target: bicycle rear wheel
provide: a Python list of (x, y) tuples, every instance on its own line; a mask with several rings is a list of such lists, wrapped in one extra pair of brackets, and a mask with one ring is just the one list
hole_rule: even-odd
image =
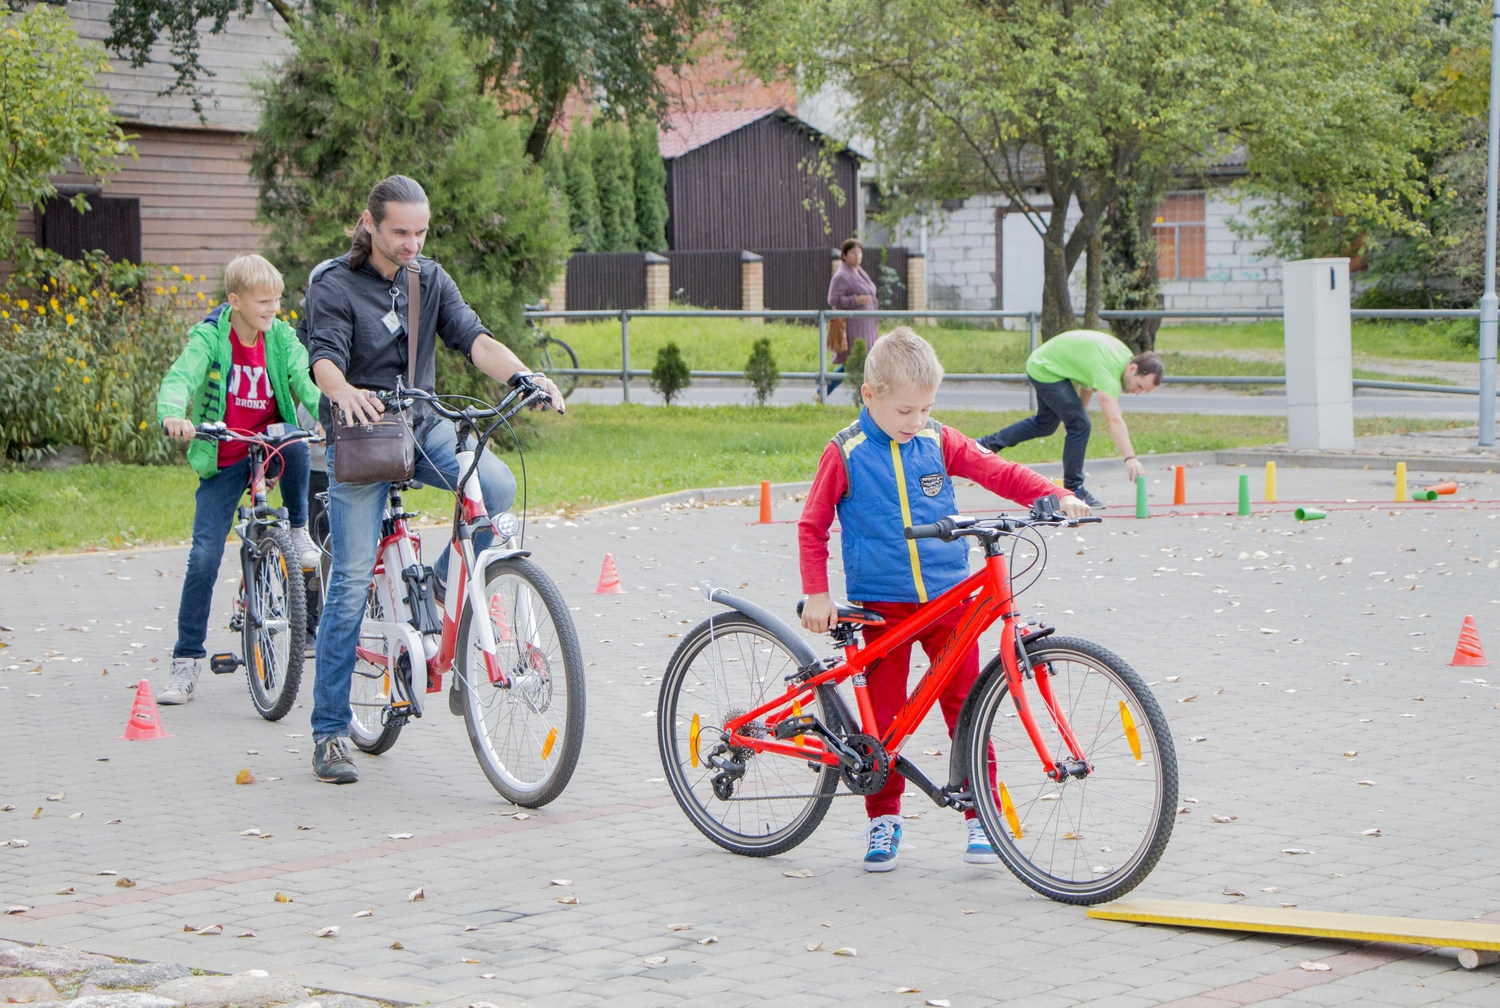
[(576, 766), (581, 747), (585, 712), (585, 684), (581, 651), (568, 607), (554, 583), (540, 567), (521, 556), (491, 560), (483, 574), (484, 617), (489, 617), (507, 684), (494, 683), (489, 677), (471, 604), (465, 603), (458, 630), (458, 659), (455, 665), (468, 735), (479, 763), (495, 790), (510, 801), (530, 808), (545, 805), (563, 792)]
[(553, 368), (570, 368), (576, 370), (579, 366), (576, 354), (568, 344), (554, 337), (544, 334), (537, 337), (538, 341), (542, 370), (554, 382), (565, 397), (571, 394), (576, 387), (578, 379), (575, 374), (554, 374)]
[[(792, 849), (812, 834), (827, 813), (838, 781), (837, 769), (781, 755), (761, 754), (725, 744), (720, 725), (767, 702), (785, 690), (785, 677), (799, 668), (795, 657), (760, 623), (739, 612), (723, 612), (699, 624), (682, 641), (670, 661), (661, 685), (657, 714), (659, 748), (670, 789), (692, 823), (710, 840), (732, 852), (749, 856), (770, 856)], [(818, 711), (823, 722), (829, 724), (826, 712)], [(715, 766), (710, 757), (731, 767)]]
[[(395, 715), (392, 698), (396, 691), (395, 672), (357, 655), (351, 679), (350, 699), (352, 714), (350, 726), (350, 738), (361, 751), (374, 755), (386, 752), (396, 743), (406, 719)], [(366, 627), (371, 622), (384, 622), (386, 617), (375, 589), (370, 586), (364, 616)], [(359, 647), (383, 653), (386, 647), (384, 637), (361, 632)]]
[(249, 558), (244, 573), (247, 590), (247, 606), (242, 625), (242, 633), (248, 689), (257, 712), (268, 721), (278, 721), (287, 714), (295, 702), (302, 672), (306, 623), (304, 582), (298, 556), (287, 529), (277, 526), (262, 526), (259, 534), (253, 533), (252, 545), (260, 554)]
[[(1104, 647), (1078, 638), (1046, 637), (1027, 648), (1037, 676), (1047, 675), (1059, 707), (1076, 736), (1090, 769), (1085, 777), (1055, 782), (1044, 774), (1039, 758), (1015, 710), (1004, 674), (997, 668), (977, 700), (970, 750), (969, 780), (983, 782), (993, 770), (994, 784), (975, 788), (977, 812), (994, 847), (1009, 869), (1029, 887), (1059, 902), (1086, 906), (1118, 898), (1138, 885), (1155, 866), (1169, 840), (1177, 805), (1178, 783), (1175, 750), (1165, 718), (1153, 694), (1129, 665)], [(1027, 699), (1044, 738), (1056, 759), (1068, 758), (1068, 752), (1036, 689), (1027, 689)]]

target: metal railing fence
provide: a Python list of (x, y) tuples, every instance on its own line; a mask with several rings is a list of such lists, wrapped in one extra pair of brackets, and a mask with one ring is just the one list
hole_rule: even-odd
[[(816, 332), (818, 371), (781, 371), (783, 379), (814, 380), (821, 390), (835, 374), (829, 366), (826, 335), (829, 318), (875, 317), (888, 321), (950, 318), (964, 320), (1025, 320), (1029, 352), (1038, 346), (1040, 313), (985, 310), (881, 310), (867, 311), (766, 309), (757, 311), (737, 310), (671, 309), (667, 310), (622, 309), (526, 312), (526, 318), (589, 321), (616, 319), (620, 322), (622, 365), (617, 368), (554, 369), (560, 373), (586, 377), (619, 378), (624, 402), (630, 401), (632, 379), (650, 378), (651, 370), (630, 366), (630, 320), (642, 318), (747, 318), (812, 321), (816, 324), (807, 331), (810, 340)], [(1100, 313), (1102, 319), (1206, 319), (1223, 320), (1282, 319), (1281, 309), (1238, 309), (1234, 310), (1105, 310)], [(1477, 319), (1479, 310), (1385, 309), (1353, 309), (1350, 313), (1353, 319), (1403, 320)], [(1352, 379), (1353, 388), (1422, 392), (1479, 396), (1479, 388), (1421, 383)], [(1164, 383), (1230, 385), (1285, 385), (1284, 375), (1253, 376), (1166, 376)], [(1025, 373), (947, 373), (944, 381), (978, 381), (1027, 384)], [(691, 370), (692, 378), (743, 379), (743, 371)], [(1035, 408), (1034, 390), (1031, 392), (1031, 408)]]

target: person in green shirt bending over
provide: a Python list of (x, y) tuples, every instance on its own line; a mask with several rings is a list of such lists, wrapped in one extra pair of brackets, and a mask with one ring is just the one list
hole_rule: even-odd
[(1095, 510), (1106, 506), (1084, 487), (1084, 463), (1091, 427), (1086, 406), (1096, 392), (1111, 435), (1124, 460), (1127, 475), (1132, 482), (1146, 471), (1136, 456), (1118, 402), (1120, 394), (1148, 393), (1160, 385), (1165, 370), (1158, 354), (1149, 351), (1133, 356), (1129, 347), (1111, 335), (1093, 330), (1073, 330), (1057, 334), (1037, 348), (1027, 360), (1026, 373), (1037, 394), (1038, 413), (978, 440), (978, 444), (997, 453), (1027, 440), (1048, 436), (1061, 424), (1066, 430), (1063, 453), (1064, 486)]

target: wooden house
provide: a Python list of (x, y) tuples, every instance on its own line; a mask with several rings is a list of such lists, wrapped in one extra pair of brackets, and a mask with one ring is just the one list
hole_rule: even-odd
[[(223, 34), (202, 34), (201, 61), (216, 75), (203, 82), (214, 94), (204, 101), (201, 119), (186, 96), (160, 94), (174, 80), (163, 45), (157, 61), (136, 69), (121, 60), (111, 60), (112, 72), (101, 74), (97, 82), (135, 147), (136, 159), (124, 158), (120, 170), (103, 181), (78, 175), (58, 176), (54, 181), (65, 198), (83, 190), (94, 209), (81, 216), (61, 199), (53, 201), (36, 219), (23, 214), (20, 230), (43, 245), (74, 256), (82, 248), (101, 248), (115, 257), (179, 267), (182, 273), (209, 278), (186, 286), (186, 290), (217, 290), (222, 266), (237, 255), (257, 250), (262, 235), (255, 223), (257, 187), (249, 174), (247, 136), (256, 126), (260, 112), (250, 82), (268, 76), (290, 49), (281, 19), (266, 4), (257, 4), (246, 17), (231, 16)], [(109, 34), (110, 0), (70, 0), (66, 8), (81, 39), (99, 42)]]

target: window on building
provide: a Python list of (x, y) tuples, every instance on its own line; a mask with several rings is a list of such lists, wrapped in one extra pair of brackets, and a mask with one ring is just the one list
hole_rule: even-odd
[(1206, 275), (1205, 252), (1205, 194), (1199, 191), (1169, 194), (1158, 206), (1152, 231), (1156, 244), (1159, 273), (1162, 280), (1178, 280), (1201, 279)]
[(137, 198), (106, 197), (88, 193), (90, 209), (82, 214), (70, 205), (71, 194), (58, 196), (47, 202), (37, 221), (37, 244), (71, 259), (80, 259), (87, 251), (101, 251), (115, 261), (140, 262), (142, 253), (140, 202)]

